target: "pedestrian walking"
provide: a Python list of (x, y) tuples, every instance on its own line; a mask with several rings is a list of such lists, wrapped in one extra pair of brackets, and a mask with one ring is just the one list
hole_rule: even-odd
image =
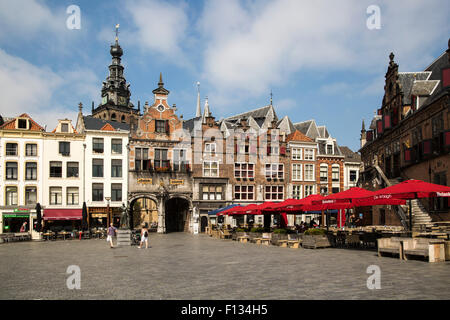
[(113, 243), (112, 237), (115, 236), (117, 228), (113, 226), (113, 223), (111, 223), (110, 226), (107, 231), (107, 242), (109, 242), (111, 248), (114, 248)]
[(144, 226), (141, 231), (141, 241), (139, 246), (138, 247), (139, 249), (143, 247), (143, 246), (144, 241), (146, 245), (146, 249), (148, 249), (148, 235), (149, 235), (148, 231), (147, 226)]

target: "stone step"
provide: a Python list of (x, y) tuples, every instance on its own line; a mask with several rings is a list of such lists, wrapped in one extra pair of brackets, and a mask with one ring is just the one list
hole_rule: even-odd
[(117, 245), (120, 246), (131, 246), (132, 241), (131, 240), (131, 230), (126, 230), (120, 229), (118, 230), (117, 231)]

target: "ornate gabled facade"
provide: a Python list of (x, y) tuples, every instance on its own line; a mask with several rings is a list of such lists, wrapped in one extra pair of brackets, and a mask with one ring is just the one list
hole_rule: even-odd
[[(433, 183), (447, 185), (450, 178), (450, 145), (449, 110), (450, 100), (449, 96), (450, 88), (450, 41), (449, 49), (422, 71), (412, 72), (399, 72), (392, 53), (389, 57), (389, 63), (385, 78), (385, 91), (381, 106), (373, 117), (369, 130), (363, 130), (361, 134), (361, 155), (364, 167), (361, 177), (361, 185), (366, 188), (376, 189), (397, 183), (404, 179), (418, 179)], [(420, 202), (429, 214), (429, 219), (435, 220), (448, 219), (449, 215), (448, 202), (441, 199), (425, 199)], [(373, 223), (400, 224), (404, 218), (399, 214), (390, 210), (375, 208), (373, 218)]]

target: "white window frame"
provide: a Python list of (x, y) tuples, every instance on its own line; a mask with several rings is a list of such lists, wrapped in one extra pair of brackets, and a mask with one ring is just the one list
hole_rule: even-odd
[[(336, 164), (333, 164), (332, 167), (332, 182), (340, 182), (340, 165)], [(334, 169), (337, 169), (337, 176), (337, 180), (334, 180), (334, 175), (336, 172), (335, 173)]]
[[(63, 188), (61, 187), (55, 186), (51, 186), (53, 187), (49, 187), (49, 191), (50, 201), (49, 200), (50, 205), (62, 205), (63, 203)], [(57, 203), (53, 202), (52, 194), (56, 194), (56, 202)], [(52, 192), (52, 191), (56, 191), (57, 192)], [(59, 198), (58, 197), (59, 194)], [(58, 201), (59, 200), (59, 203)]]
[[(292, 187), (292, 198), (295, 199), (302, 199), (303, 195), (302, 192), (303, 190), (302, 185), (295, 185), (295, 183)], [(299, 189), (297, 191), (297, 193), (295, 189)]]
[[(280, 179), (280, 180), (284, 179), (284, 164), (282, 163), (267, 163), (265, 166), (265, 175), (266, 179)], [(280, 173), (281, 171), (281, 179), (280, 176), (279, 172)], [(280, 171), (280, 166), (281, 166), (281, 170)]]
[[(254, 185), (235, 185), (233, 188), (233, 196), (235, 200), (254, 200), (255, 198), (255, 192), (256, 186)], [(252, 190), (254, 191), (250, 192), (248, 191), (248, 187), (252, 187), (253, 188)], [(247, 195), (246, 199), (244, 199), (242, 198), (242, 194), (246, 194)], [(246, 187), (246, 191), (244, 193), (242, 190), (243, 187)], [(240, 198), (237, 198), (236, 195), (238, 193), (241, 195)], [(239, 192), (236, 192), (236, 187), (240, 188)], [(250, 193), (252, 196), (250, 199), (248, 196)]]
[[(311, 161), (315, 161), (315, 153), (314, 148), (305, 148), (304, 151), (304, 160)], [(311, 158), (308, 157), (311, 156)]]
[[(313, 181), (317, 180), (315, 178), (315, 164), (305, 164), (304, 170), (305, 174), (304, 177), (304, 181)], [(306, 166), (312, 166), (312, 175), (311, 179), (308, 179), (307, 175), (306, 172), (307, 174)]]
[[(302, 164), (292, 164), (292, 181), (302, 181), (302, 175), (303, 177), (302, 170)], [(294, 168), (297, 168), (297, 170), (294, 170)]]
[(292, 147), (292, 160), (302, 160), (302, 158), (303, 148), (297, 147)]
[[(254, 179), (255, 177), (255, 164), (251, 162), (235, 162), (234, 166), (234, 170), (233, 174), (235, 178), (241, 178), (250, 179)], [(247, 166), (247, 169), (245, 170), (241, 169), (243, 164)], [(249, 165), (253, 165), (253, 169), (251, 170), (249, 169)], [(238, 176), (236, 176), (236, 171), (239, 171), (240, 175)], [(253, 176), (249, 176), (249, 172), (253, 172)], [(246, 176), (241, 175), (244, 171), (246, 174)], [(236, 166), (237, 165), (240, 167), (236, 168)]]
[[(202, 173), (203, 177), (219, 177), (219, 162), (217, 161), (204, 160), (202, 166)], [(212, 167), (212, 163), (217, 163), (217, 169), (213, 169)], [(205, 175), (205, 169), (210, 171), (211, 174), (209, 175)], [(208, 163), (210, 164), (209, 168), (205, 168), (205, 164)], [(217, 173), (216, 175), (212, 175), (213, 171), (213, 170), (218, 172)]]
[[(267, 200), (283, 200), (284, 198), (284, 185), (265, 185), (264, 188), (264, 199)], [(266, 188), (269, 187), (272, 189), (269, 192), (269, 193), (267, 193)], [(277, 189), (276, 193), (272, 191), (275, 186)], [(281, 187), (282, 189), (281, 193), (278, 192), (278, 188)], [(273, 198), (273, 195), (277, 194), (276, 198)], [(268, 194), (271, 194), (270, 195), (270, 197), (267, 197)], [(279, 197), (280, 193), (282, 197), (281, 198)]]
[[(305, 185), (304, 188), (304, 196), (306, 197), (310, 195), (315, 194), (315, 186), (313, 185)], [(307, 192), (307, 188), (308, 190), (311, 186), (311, 192)]]
[[(79, 203), (79, 188), (77, 187), (67, 187), (66, 190), (66, 201), (67, 205), (78, 205)], [(72, 198), (75, 198), (76, 200), (76, 202), (69, 202), (70, 196), (69, 198), (69, 194), (72, 195), (76, 195), (76, 196)], [(69, 191), (75, 191), (76, 189), (76, 193), (72, 192), (69, 193)]]
[[(328, 174), (328, 165), (326, 164), (320, 164), (319, 175), (319, 179), (320, 183), (328, 183), (329, 179)], [(326, 168), (326, 178), (328, 179), (322, 181), (322, 177), (321, 172), (322, 174), (322, 168)]]
[(216, 155), (217, 149), (216, 143), (212, 143), (213, 142), (209, 143), (205, 143), (205, 146), (204, 151), (205, 155), (214, 156)]

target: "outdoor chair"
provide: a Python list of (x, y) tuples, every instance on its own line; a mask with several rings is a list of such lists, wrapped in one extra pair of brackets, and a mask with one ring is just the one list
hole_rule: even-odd
[(415, 238), (410, 238), (403, 242), (403, 257), (406, 261), (410, 256), (421, 256), (428, 259), (429, 262), (440, 262), (445, 261), (445, 248), (444, 241), (435, 239)]
[(403, 248), (402, 241), (405, 239), (394, 237), (390, 237), (392, 238), (381, 238), (377, 240), (378, 246), (378, 254), (381, 258), (384, 254), (397, 255), (399, 256), (399, 260), (403, 258)]
[(261, 238), (258, 238), (256, 243), (259, 244), (270, 245), (271, 243), (272, 234), (270, 233), (263, 233)]
[(355, 234), (348, 234), (346, 237), (346, 243), (347, 247), (354, 247), (352, 248), (358, 247), (360, 243), (360, 239), (359, 235)]

